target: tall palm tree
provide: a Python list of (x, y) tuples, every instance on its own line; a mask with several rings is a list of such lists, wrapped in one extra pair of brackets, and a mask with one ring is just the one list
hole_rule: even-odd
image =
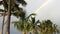
[[(10, 0), (6, 1), (8, 0), (4, 0), (0, 2), (0, 4), (3, 4), (5, 8), (5, 12), (6, 10), (8, 12), (7, 16), (6, 27), (6, 34), (10, 34), (10, 21), (11, 11), (14, 11), (19, 10), (18, 4), (17, 3), (21, 3), (22, 5), (26, 5), (26, 2), (23, 0), (15, 0), (11, 1), (13, 0)], [(17, 1), (18, 2), (16, 2), (16, 1)], [(12, 6), (11, 7), (11, 5), (12, 5)], [(15, 8), (15, 9), (14, 10), (14, 8)]]

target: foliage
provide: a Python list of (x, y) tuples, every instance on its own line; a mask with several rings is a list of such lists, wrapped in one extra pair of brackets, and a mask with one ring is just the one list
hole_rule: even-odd
[[(29, 34), (35, 33), (33, 34), (38, 34), (39, 32), (37, 31), (40, 31), (40, 34), (52, 34), (56, 32), (59, 33), (59, 29), (58, 31), (57, 26), (56, 24), (52, 24), (54, 23), (50, 20), (43, 20), (41, 23), (40, 20), (35, 21), (35, 23), (32, 23), (32, 21), (28, 19), (33, 15), (34, 15), (36, 14), (31, 14), (23, 20), (21, 21), (16, 22), (16, 23), (14, 21), (13, 25), (15, 23), (15, 26), (16, 26), (18, 30), (19, 28), (21, 32), (21, 29), (23, 31), (25, 29), (31, 33)], [(19, 23), (19, 27), (18, 24), (16, 24), (17, 23)], [(41, 25), (38, 25), (39, 24)], [(22, 26), (22, 27), (21, 28), (21, 26)]]
[[(10, 2), (11, 6), (11, 7), (10, 11), (15, 13), (12, 14), (16, 15), (16, 12), (19, 12), (19, 14), (24, 11), (23, 10), (20, 6), (19, 8), (20, 3), (22, 6), (26, 6), (28, 4), (23, 0), (11, 0), (11, 4)], [(6, 0), (2, 0), (1, 2), (0, 0), (0, 5), (3, 5), (4, 9), (5, 10), (1, 9), (0, 12), (6, 11), (4, 12), (7, 12), (8, 8), (8, 1)]]
[[(44, 20), (44, 21), (42, 21), (41, 25), (42, 24), (40, 28), (40, 32), (41, 34), (43, 33), (43, 34), (52, 34), (57, 32), (58, 33), (59, 32), (57, 28), (57, 26), (54, 26), (54, 24), (50, 20)], [(58, 31), (58, 32), (57, 31)]]
[[(8, 22), (6, 23), (7, 26), (6, 26), (6, 34), (11, 34), (9, 33), (10, 32), (10, 15), (11, 15), (11, 13), (16, 16), (21, 16), (22, 17), (22, 15), (24, 15), (22, 19), (26, 16), (24, 15), (25, 13), (23, 12), (23, 9), (21, 7), (19, 7), (20, 3), (22, 6), (26, 6), (28, 4), (24, 0), (10, 0), (10, 3), (9, 0), (2, 0), (2, 1), (0, 1), (0, 5), (3, 5), (4, 9), (0, 9), (0, 12), (6, 12), (5, 14), (6, 16), (7, 12), (8, 12), (8, 17), (7, 17), (7, 21), (6, 22)], [(18, 24), (17, 22), (15, 25), (17, 24), (18, 29), (20, 29), (19, 25), (20, 23)], [(8, 7), (8, 6), (10, 6)], [(9, 7), (10, 7), (10, 8)], [(9, 11), (9, 12), (8, 11)], [(11, 12), (11, 13), (10, 13)], [(12, 12), (13, 12), (13, 13)], [(17, 14), (16, 13), (17, 13)]]
[[(24, 22), (18, 21), (13, 21), (15, 22), (11, 22), (13, 23), (15, 27), (18, 27), (16, 28), (20, 31), (21, 31), (25, 30), (23, 29), (26, 28), (28, 32), (29, 28), (29, 22), (28, 24), (25, 20)], [(24, 25), (24, 23), (25, 23), (25, 24)]]
[[(16, 28), (17, 26), (17, 30), (22, 31), (25, 29), (25, 30), (29, 31), (30, 29), (30, 23), (28, 22), (29, 18), (31, 15), (35, 15), (36, 14), (32, 14), (27, 17), (25, 16), (26, 14), (21, 13), (24, 15), (21, 15), (22, 18), (18, 21), (11, 22), (13, 23)], [(18, 15), (19, 16), (20, 18), (20, 15)], [(25, 19), (25, 17), (26, 17), (26, 18)], [(22, 21), (21, 22), (21, 20), (22, 20)]]

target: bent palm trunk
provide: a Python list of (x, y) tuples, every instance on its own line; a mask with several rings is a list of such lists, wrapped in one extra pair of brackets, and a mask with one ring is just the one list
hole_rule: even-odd
[(4, 25), (5, 15), (5, 11), (3, 14), (2, 26), (2, 34), (3, 34)]

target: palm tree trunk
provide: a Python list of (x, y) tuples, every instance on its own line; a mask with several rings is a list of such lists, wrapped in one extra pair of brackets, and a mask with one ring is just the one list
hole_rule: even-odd
[(10, 7), (11, 9), (10, 4), (10, 0), (8, 0), (7, 4), (8, 2), (8, 12), (7, 16), (6, 27), (6, 34), (10, 34), (10, 20), (11, 14)]
[(24, 28), (23, 34), (27, 34), (27, 30), (25, 29)]
[(5, 11), (3, 14), (2, 26), (2, 34), (3, 34), (4, 25), (5, 15)]

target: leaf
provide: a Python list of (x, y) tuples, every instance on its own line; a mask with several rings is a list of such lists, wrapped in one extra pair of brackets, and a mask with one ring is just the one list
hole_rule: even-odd
[(24, 0), (16, 0), (24, 6), (28, 5), (27, 4)]
[(0, 5), (3, 5), (3, 1), (0, 1)]

